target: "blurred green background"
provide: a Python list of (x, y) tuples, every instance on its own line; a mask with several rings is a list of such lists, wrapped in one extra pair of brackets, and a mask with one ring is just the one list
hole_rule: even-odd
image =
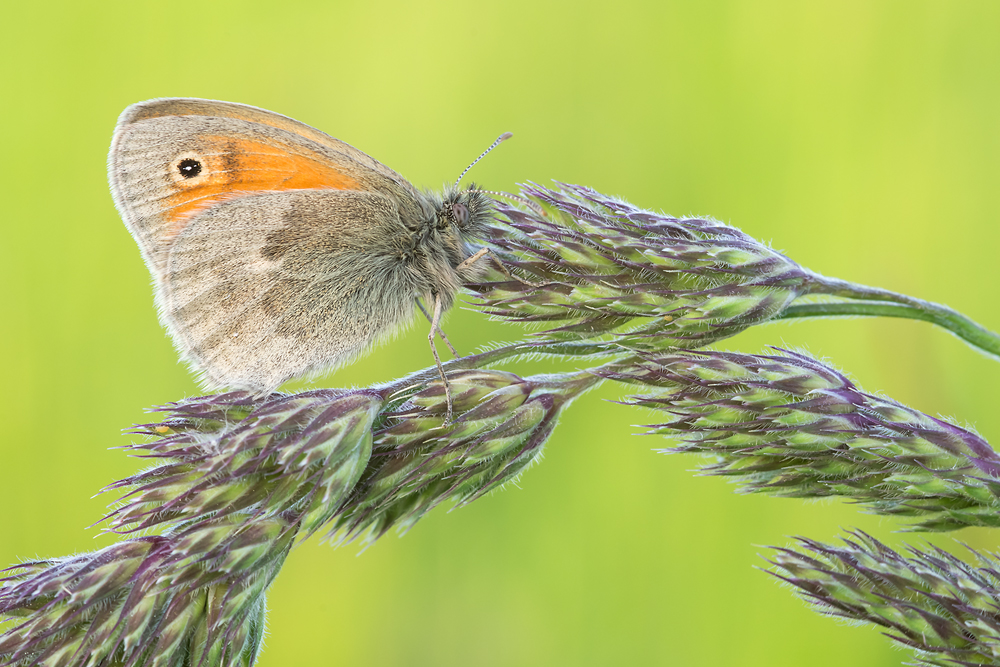
[[(0, 58), (0, 202), (0, 339), (6, 364), (0, 390), (0, 566), (36, 556), (60, 556), (109, 544), (91, 527), (111, 499), (94, 492), (144, 464), (109, 448), (129, 442), (119, 430), (146, 417), (144, 408), (200, 393), (156, 321), (147, 272), (107, 193), (105, 159), (114, 122), (125, 105), (152, 97), (195, 96), (250, 103), (295, 117), (362, 148), (423, 187), (450, 181), (502, 130), (516, 134), (470, 175), (485, 187), (509, 190), (525, 180), (578, 182), (672, 214), (708, 214), (741, 227), (816, 271), (949, 303), (996, 331), (1000, 326), (996, 292), (1000, 230), (1000, 5), (992, 0), (804, 3), (791, 0), (600, 2), (78, 2), (5, 3)], [(547, 447), (546, 458), (513, 486), (457, 512), (435, 511), (402, 539), (391, 534), (359, 556), (356, 544), (335, 550), (315, 539), (296, 549), (273, 587), (263, 667), (283, 665), (896, 665), (908, 658), (877, 633), (818, 616), (757, 567), (767, 544), (786, 544), (791, 534), (831, 540), (844, 528), (861, 527), (898, 546), (897, 522), (867, 516), (851, 505), (737, 496), (725, 481), (693, 477), (694, 460), (651, 452), (670, 443), (632, 435), (646, 415), (606, 402), (620, 391), (607, 386), (575, 403)], [(767, 343), (807, 349), (849, 371), (861, 384), (923, 410), (973, 422), (987, 438), (1000, 439), (999, 366), (924, 322), (845, 320), (772, 325), (747, 332), (720, 347), (759, 352)], [(338, 387), (382, 381), (430, 364), (423, 325), (320, 383)], [(445, 327), (460, 351), (520, 336), (520, 330), (456, 308)], [(968, 531), (931, 539), (954, 548), (956, 537), (980, 548), (1000, 545), (996, 532)], [(536, 364), (507, 367), (523, 373), (545, 369)]]

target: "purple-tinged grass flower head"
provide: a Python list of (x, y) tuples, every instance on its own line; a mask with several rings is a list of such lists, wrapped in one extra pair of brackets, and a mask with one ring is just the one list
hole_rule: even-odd
[(809, 274), (791, 260), (735, 228), (708, 218), (676, 218), (642, 209), (583, 187), (560, 184), (556, 190), (529, 184), (522, 193), (545, 206), (549, 216), (522, 206), (498, 204), (502, 223), (492, 230), (488, 241), (507, 266), (526, 282), (513, 279), (476, 285), (482, 310), (496, 317), (520, 322), (541, 323), (548, 328), (538, 336), (553, 340), (576, 340), (609, 335), (607, 340), (630, 349), (653, 350), (701, 347), (773, 318), (806, 289)]
[(779, 548), (771, 562), (775, 567), (773, 574), (798, 589), (799, 593), (821, 613), (867, 623), (887, 629), (886, 635), (916, 652), (919, 664), (946, 667), (957, 665), (996, 665), (1000, 651), (1000, 561), (996, 556), (970, 551), (976, 562), (970, 564), (939, 548), (932, 547), (922, 550), (910, 547), (908, 556), (895, 551), (861, 531), (852, 533), (853, 539), (845, 539), (842, 546), (825, 544), (805, 538), (798, 538), (798, 549)]
[(288, 396), (277, 394), (262, 400), (241, 392), (190, 399), (163, 407), (168, 416), (164, 422), (140, 426), (136, 432), (154, 439), (129, 446), (128, 450), (163, 463), (107, 487), (127, 491), (120, 506), (110, 516), (110, 529), (123, 533), (142, 531), (165, 522), (182, 523), (190, 530), (204, 522), (212, 526), (224, 515), (249, 524), (278, 515), (309, 535), (328, 522), (351, 491), (367, 465), (371, 449), (371, 426), (384, 401), (374, 390), (347, 391), (321, 390)]
[[(205, 560), (192, 546), (190, 537), (154, 536), (128, 540), (96, 552), (71, 557), (26, 563), (7, 569), (0, 581), (0, 611), (7, 625), (0, 637), (0, 665), (36, 666), (97, 665), (253, 665), (263, 636), (266, 588), (275, 577), (290, 546), (292, 535), (276, 520), (265, 520), (226, 539), (234, 553), (227, 559)], [(253, 568), (234, 568), (234, 561), (252, 554)]]
[(564, 406), (601, 379), (589, 373), (523, 378), (503, 371), (461, 370), (450, 374), (456, 418), (446, 423), (446, 396), (441, 382), (407, 380), (378, 388), (347, 391), (323, 390), (258, 399), (242, 392), (190, 399), (165, 406), (166, 420), (135, 430), (149, 439), (126, 448), (157, 465), (108, 487), (126, 492), (118, 507), (109, 514), (110, 530), (131, 535), (159, 528), (161, 535), (134, 538), (92, 554), (15, 565), (0, 582), (0, 614), (6, 620), (0, 639), (0, 665), (252, 665), (263, 635), (265, 593), (295, 541), (329, 525), (346, 539), (366, 530), (373, 539), (394, 526), (407, 528), (444, 499), (467, 503), (516, 477), (538, 457)]
[(337, 522), (344, 536), (350, 539), (364, 532), (373, 540), (394, 526), (404, 531), (431, 509), (448, 498), (463, 505), (518, 477), (527, 467), (537, 460), (563, 409), (576, 397), (601, 379), (588, 373), (526, 377), (495, 370), (465, 370), (449, 374), (453, 396), (454, 420), (445, 424), (446, 403), (442, 384), (434, 382), (406, 388), (406, 400), (383, 415), (382, 425), (374, 434), (372, 462)]
[(155, 466), (108, 487), (126, 492), (119, 506), (109, 516), (110, 530), (131, 535), (159, 527), (163, 535), (133, 539), (91, 554), (19, 565), (0, 584), (0, 612), (9, 620), (0, 640), (0, 664), (93, 665), (101, 664), (200, 665), (252, 665), (263, 634), (265, 594), (295, 540), (329, 523), (369, 462), (372, 423), (383, 402), (378, 392), (362, 390), (349, 392), (319, 391), (290, 396), (276, 395), (260, 400), (242, 392), (197, 398), (165, 406), (166, 420), (136, 429), (150, 440), (132, 445), (127, 450), (158, 462)]
[(913, 530), (949, 530), (967, 526), (1000, 526), (1000, 457), (981, 437), (970, 431), (889, 400), (863, 392), (838, 371), (806, 355), (790, 352), (766, 356), (718, 352), (688, 352), (671, 354), (646, 354), (625, 363), (598, 371), (604, 377), (654, 388), (649, 394), (630, 398), (629, 403), (652, 408), (668, 420), (652, 427), (652, 432), (679, 438), (684, 444), (664, 451), (696, 453), (712, 457), (717, 461), (701, 470), (706, 474), (730, 477), (746, 491), (794, 497), (841, 496), (863, 501), (877, 513), (917, 517)]

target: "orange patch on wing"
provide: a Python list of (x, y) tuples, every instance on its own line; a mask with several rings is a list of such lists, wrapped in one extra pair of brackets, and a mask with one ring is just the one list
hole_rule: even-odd
[(314, 189), (360, 190), (363, 186), (323, 156), (304, 149), (293, 153), (280, 146), (244, 139), (210, 136), (202, 138), (197, 154), (202, 164), (201, 174), (188, 180), (174, 172), (174, 193), (167, 198), (166, 217), (172, 221), (171, 233), (177, 233), (193, 214), (219, 201), (241, 193)]

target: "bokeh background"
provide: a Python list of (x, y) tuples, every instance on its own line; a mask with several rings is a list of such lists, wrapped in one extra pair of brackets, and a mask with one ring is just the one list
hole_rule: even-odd
[[(502, 130), (516, 134), (470, 175), (487, 188), (510, 189), (523, 180), (577, 182), (674, 214), (711, 214), (769, 242), (816, 271), (949, 303), (993, 329), (1000, 329), (997, 286), (1000, 228), (1000, 5), (992, 0), (798, 2), (793, 0), (602, 2), (330, 2), (62, 2), (5, 3), (0, 48), (0, 277), (0, 564), (95, 549), (111, 541), (92, 527), (111, 498), (94, 492), (143, 465), (113, 449), (129, 441), (119, 430), (145, 418), (146, 407), (200, 393), (156, 321), (147, 272), (107, 193), (105, 158), (115, 118), (129, 103), (160, 96), (196, 96), (249, 103), (290, 115), (354, 144), (424, 187), (449, 181)], [(356, 544), (334, 549), (314, 539), (295, 549), (270, 594), (269, 635), (260, 665), (896, 665), (908, 658), (877, 633), (817, 616), (759, 568), (767, 544), (785, 545), (795, 533), (828, 540), (855, 526), (899, 546), (898, 522), (867, 516), (851, 505), (739, 496), (723, 481), (692, 476), (696, 460), (652, 452), (670, 443), (633, 435), (644, 415), (611, 403), (621, 390), (607, 386), (574, 404), (548, 445), (545, 459), (513, 486), (456, 512), (438, 509), (402, 538), (390, 534), (360, 555)], [(719, 347), (757, 352), (769, 344), (808, 349), (850, 372), (863, 385), (923, 410), (973, 422), (987, 438), (1000, 439), (1000, 366), (925, 323), (858, 319), (771, 325), (747, 332)], [(430, 364), (424, 327), (419, 327), (318, 384), (344, 386), (385, 380)], [(445, 328), (462, 351), (521, 336), (520, 330), (456, 308)], [(956, 549), (955, 538), (985, 549), (1000, 544), (996, 533), (969, 530), (931, 540)], [(535, 373), (545, 366), (524, 364), (510, 370)]]

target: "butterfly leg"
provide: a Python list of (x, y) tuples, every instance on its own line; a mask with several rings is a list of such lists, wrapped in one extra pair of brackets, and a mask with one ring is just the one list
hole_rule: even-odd
[(468, 267), (476, 263), (481, 258), (489, 253), (489, 248), (484, 247), (461, 262), (456, 268), (456, 272), (459, 272)]
[(491, 253), (490, 257), (498, 268), (507, 278), (512, 279), (525, 285), (530, 287), (537, 288), (550, 284), (546, 282), (542, 282), (538, 283), (525, 280), (511, 273), (500, 259), (495, 254)]
[(440, 318), (442, 313), (442, 301), (439, 294), (434, 294), (435, 300), (433, 316), (431, 323), (431, 329), (428, 335), (428, 340), (440, 375), (444, 384), (447, 404), (446, 424), (451, 422), (453, 411), (451, 389), (450, 384), (447, 378), (434, 343), (434, 336), (436, 332), (442, 333), (439, 327)]
[[(446, 344), (456, 359), (462, 358), (453, 346), (443, 330), (438, 326), (438, 333), (440, 337)], [(419, 299), (417, 299), (416, 302), (418, 307), (422, 313), (429, 322), (433, 323), (432, 317), (427, 311)]]
[(537, 288), (545, 285), (548, 283), (536, 283), (528, 281), (514, 275), (510, 272), (499, 258), (486, 247), (484, 247), (466, 259), (456, 267), (456, 271), (459, 271), (470, 266), (483, 257), (488, 255), (501, 272), (508, 278), (519, 282), (527, 286)]

